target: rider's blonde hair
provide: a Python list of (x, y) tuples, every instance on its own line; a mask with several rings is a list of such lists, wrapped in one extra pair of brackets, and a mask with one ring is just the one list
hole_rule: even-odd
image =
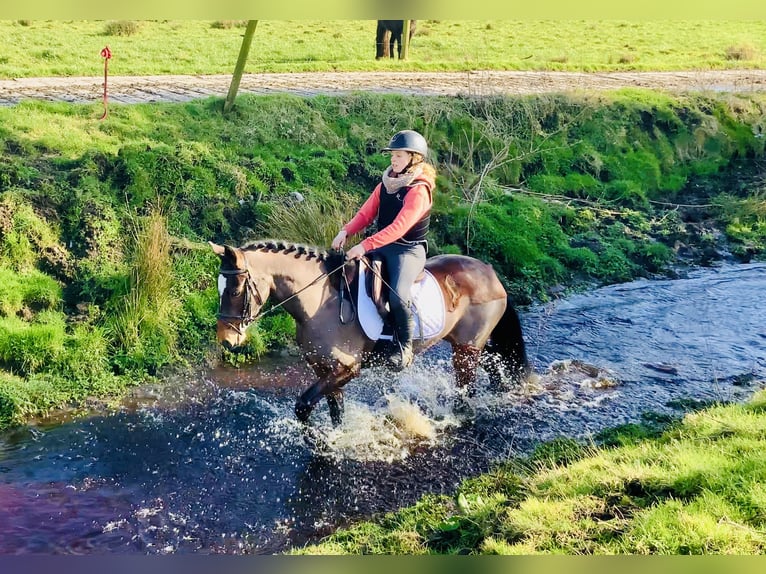
[(436, 175), (436, 170), (434, 166), (427, 162), (422, 154), (410, 152), (413, 157), (409, 167), (404, 173), (410, 173), (419, 168), (422, 169), (422, 174), (430, 179), (435, 179)]

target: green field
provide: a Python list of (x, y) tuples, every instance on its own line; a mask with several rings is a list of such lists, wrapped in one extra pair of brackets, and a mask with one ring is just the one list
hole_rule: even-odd
[[(408, 61), (375, 61), (375, 20), (304, 21), (259, 21), (245, 72), (355, 71), (384, 70), (456, 71), (465, 70), (548, 70), (571, 71), (698, 70), (766, 67), (766, 21), (468, 21), (430, 20), (418, 21)], [(231, 74), (241, 45), (245, 21), (70, 21), (0, 20), (0, 78), (55, 76), (97, 76), (104, 72), (100, 51), (107, 44), (113, 53), (109, 71), (116, 75), (195, 74)]]

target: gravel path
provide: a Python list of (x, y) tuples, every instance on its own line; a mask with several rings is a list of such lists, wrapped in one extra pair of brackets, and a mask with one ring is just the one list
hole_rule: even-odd
[[(631, 86), (680, 92), (691, 91), (753, 92), (766, 90), (766, 70), (728, 70), (715, 71), (594, 73), (478, 71), (443, 73), (399, 72), (329, 73), (290, 73), (246, 74), (242, 78), (238, 92), (259, 94), (290, 93), (306, 96), (321, 94), (337, 95), (358, 91), (420, 95), (483, 95), (539, 93), (584, 90), (608, 90)], [(109, 102), (130, 103), (157, 102), (180, 102), (213, 96), (225, 97), (232, 75), (210, 75), (188, 76), (167, 75), (142, 77), (116, 76), (107, 78)], [(14, 105), (25, 99), (34, 99), (80, 103), (99, 101), (103, 96), (103, 77), (58, 77), (54, 78), (25, 78), (0, 80), (0, 105)]]

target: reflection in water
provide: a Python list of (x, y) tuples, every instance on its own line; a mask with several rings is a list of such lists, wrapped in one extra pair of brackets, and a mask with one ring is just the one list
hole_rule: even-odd
[(312, 425), (323, 432), (325, 452), (317, 454), (308, 447), (292, 411), (295, 398), (311, 378), (307, 370), (293, 359), (276, 360), (247, 371), (221, 369), (197, 378), (146, 390), (117, 413), (18, 429), (0, 437), (0, 553), (247, 553), (272, 553), (313, 540), (355, 520), (412, 503), (425, 493), (451, 493), (462, 478), (480, 473), (498, 459), (528, 451), (541, 441), (560, 436), (587, 437), (608, 426), (637, 421), (647, 410), (676, 414), (672, 400), (742, 400), (766, 379), (766, 315), (759, 296), (766, 279), (765, 265), (747, 265), (695, 272), (688, 279), (673, 281), (641, 281), (602, 289), (522, 312), (526, 337), (539, 377), (529, 385), (500, 395), (481, 394), (470, 400), (475, 414), (469, 425), (451, 413), (455, 393), (448, 352), (441, 346), (416, 361), (414, 370), (394, 377), (382, 370), (370, 370), (347, 387), (347, 418), (341, 429), (332, 429), (324, 406), (316, 411)]

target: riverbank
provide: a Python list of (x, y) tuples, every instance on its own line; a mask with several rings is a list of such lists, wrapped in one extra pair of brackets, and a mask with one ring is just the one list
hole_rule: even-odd
[(649, 425), (630, 425), (612, 430), (603, 446), (586, 446), (566, 438), (542, 445), (530, 458), (501, 463), (485, 475), (461, 483), (454, 495), (425, 497), (414, 506), (334, 533), (320, 543), (290, 552), (294, 554), (315, 555), (369, 554), (596, 555), (761, 555), (766, 549), (763, 495), (766, 484), (764, 449), (766, 433), (766, 394), (762, 391), (745, 404), (713, 406), (696, 411), (660, 430)]
[[(394, 122), (426, 132), (439, 175), (430, 235), (431, 253), (467, 253), (492, 264), (518, 305), (545, 300), (574, 289), (670, 273), (678, 260), (705, 265), (725, 257), (742, 261), (755, 260), (765, 252), (761, 209), (764, 99), (762, 94), (666, 94), (643, 89), (610, 92), (486, 98), (357, 94), (342, 96), (243, 96), (232, 116), (221, 116), (221, 99), (210, 98), (179, 104), (116, 105), (103, 121), (99, 104), (75, 106), (53, 102), (26, 102), (0, 110), (6, 134), (0, 162), (0, 288), (3, 302), (0, 332), (0, 421), (6, 426), (91, 396), (114, 394), (174, 367), (199, 364), (215, 356), (216, 277), (218, 261), (206, 241), (237, 244), (269, 236), (323, 247), (373, 187), (387, 159), (378, 150)], [(245, 363), (291, 339), (295, 327), (289, 317), (275, 313), (256, 325), (247, 354), (228, 359)], [(288, 200), (295, 191), (306, 199), (297, 205)], [(725, 237), (728, 252), (718, 249)]]

